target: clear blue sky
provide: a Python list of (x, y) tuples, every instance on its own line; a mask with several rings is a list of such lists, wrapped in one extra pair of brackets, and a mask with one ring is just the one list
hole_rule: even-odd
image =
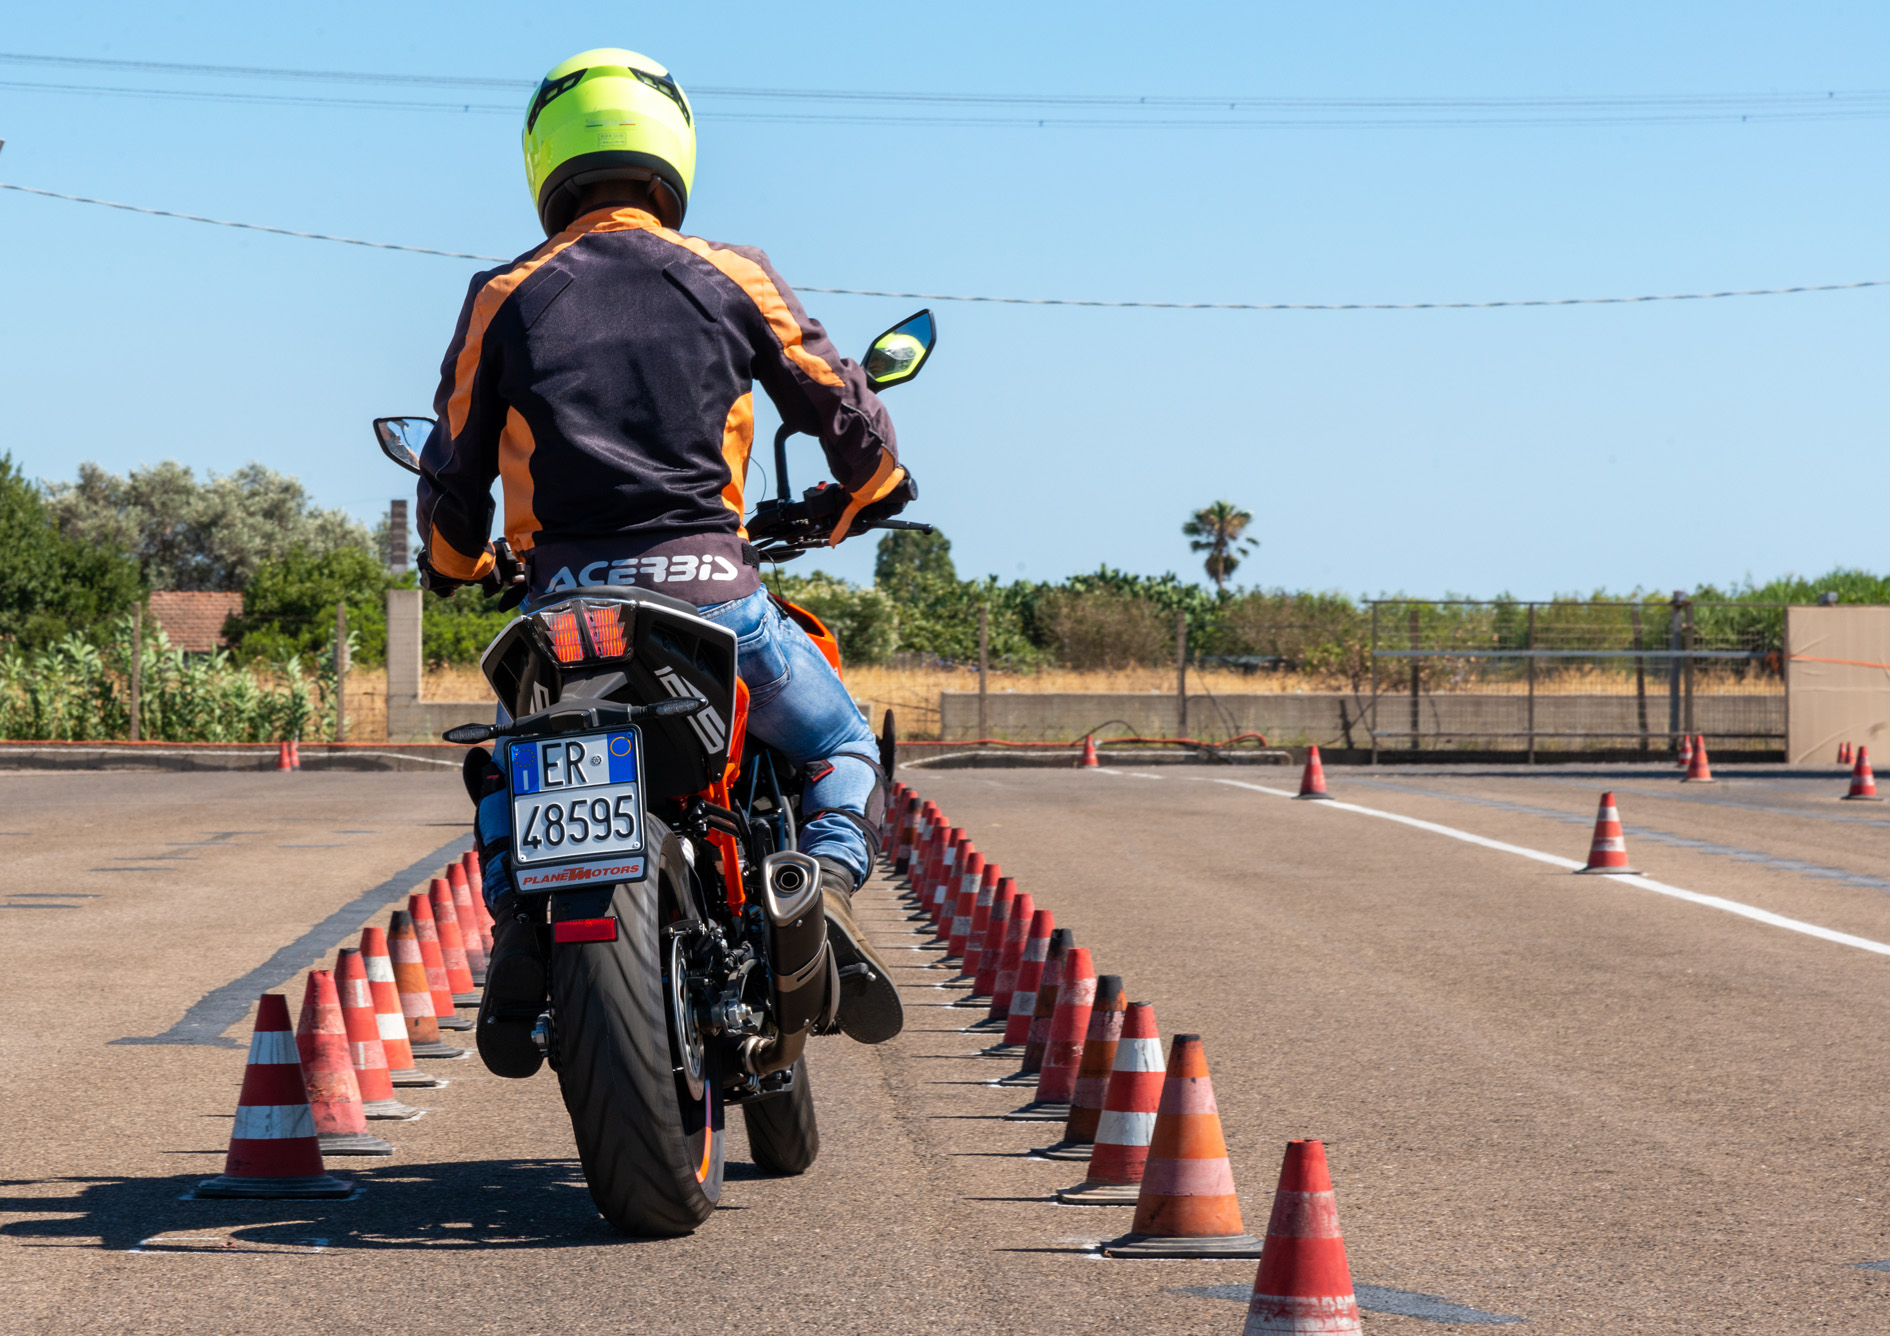
[[(1177, 530), (1189, 510), (1223, 496), (1254, 509), (1263, 546), (1240, 575), (1266, 585), (1437, 594), (1656, 588), (1884, 562), (1880, 521), (1888, 289), (1822, 295), (1579, 309), (1314, 314), (1104, 311), (939, 304), (941, 351), (924, 378), (889, 397), (929, 517), (952, 536), (961, 573), (1052, 578), (1097, 566), (1200, 573)], [(1032, 128), (808, 122), (792, 106), (700, 98), (701, 170), (687, 230), (765, 247), (791, 281), (807, 284), (1069, 297), (1322, 302), (1638, 294), (1886, 278), (1885, 119), (1448, 129)], [(205, 3), (21, 7), (0, 42), (9, 52), (531, 80), (589, 45), (629, 45), (668, 64), (685, 86), (1334, 98), (1766, 93), (1890, 89), (1890, 8), (1867, 4), (1283, 5), (588, 6), (342, 3), (296, 8)], [(320, 500), (372, 519), (404, 481), (371, 452), (370, 417), (426, 408), (472, 263), (255, 235), (0, 192), (0, 371), (8, 448), (33, 476), (69, 478), (82, 458), (119, 470), (168, 458), (224, 472), (253, 458), (300, 476)], [(539, 240), (518, 157), (518, 116), (89, 97), (0, 86), (0, 181), (295, 228), (509, 256)], [(239, 81), (0, 63), (0, 83), (91, 84), (508, 103), (511, 92)], [(810, 295), (808, 305), (851, 351), (917, 303)], [(821, 563), (856, 579), (870, 575), (871, 547), (858, 542)]]

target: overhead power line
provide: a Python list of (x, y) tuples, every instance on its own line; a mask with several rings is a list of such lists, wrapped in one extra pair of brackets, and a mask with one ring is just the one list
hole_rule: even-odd
[[(1282, 97), (1278, 96), (804, 89), (691, 84), (691, 96), (708, 103), (715, 118), (732, 122), (808, 121), (843, 124), (929, 125), (949, 128), (1290, 129), (1507, 128), (1874, 119), (1890, 116), (1890, 90), (1832, 90), (1800, 92), (1480, 97)], [(0, 62), (72, 70), (97, 69), (160, 75), (439, 89), (507, 90), (520, 95), (536, 86), (529, 80), (424, 73), (317, 70), (0, 52)], [(0, 81), (14, 91), (362, 109), (517, 115), (515, 103), (273, 95), (254, 92)], [(941, 114), (804, 111), (798, 107), (822, 103), (845, 107), (942, 108)], [(773, 111), (713, 110), (714, 102), (785, 103), (798, 109)], [(1070, 114), (1098, 110), (1117, 112), (1114, 117)], [(974, 109), (1014, 114), (966, 115)]]
[[(833, 295), (1010, 305), (1134, 309), (1241, 311), (1267, 312), (1467, 310), (1507, 308), (1637, 304), (1844, 291), (1890, 286), (1890, 279), (1780, 287), (1629, 296), (1382, 303), (1265, 303), (1114, 300), (974, 295), (795, 285), (798, 291)], [(2, 190), (130, 212), (284, 236), (401, 252), (502, 263), (514, 258), (367, 240), (237, 221), (75, 195), (1, 182)]]

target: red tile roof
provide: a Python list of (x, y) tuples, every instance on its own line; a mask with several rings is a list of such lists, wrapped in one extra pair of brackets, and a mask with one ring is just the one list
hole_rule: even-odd
[(172, 648), (189, 652), (207, 652), (225, 647), (222, 632), (227, 617), (242, 612), (243, 596), (240, 592), (211, 592), (155, 591), (150, 596), (149, 612), (152, 620), (164, 630)]

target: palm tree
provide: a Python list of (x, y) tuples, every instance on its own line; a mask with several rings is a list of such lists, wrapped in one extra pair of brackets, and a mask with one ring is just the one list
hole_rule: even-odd
[(1221, 500), (1193, 514), (1182, 527), (1182, 533), (1191, 539), (1190, 550), (1207, 553), (1204, 564), (1207, 573), (1215, 582), (1218, 590), (1224, 592), (1227, 580), (1239, 565), (1241, 557), (1259, 546), (1258, 540), (1242, 536), (1253, 518), (1251, 513), (1228, 501)]

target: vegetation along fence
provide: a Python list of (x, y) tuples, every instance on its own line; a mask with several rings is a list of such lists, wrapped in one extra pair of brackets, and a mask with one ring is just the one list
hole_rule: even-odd
[(1375, 600), (1370, 603), (1371, 694), (1365, 720), (1374, 750), (1473, 749), (1548, 752), (1618, 750), (1643, 754), (1676, 750), (1682, 735), (1706, 735), (1716, 750), (1775, 751), (1785, 746), (1786, 710), (1782, 664), (1784, 604), (1697, 602), (1678, 594), (1664, 601)]

